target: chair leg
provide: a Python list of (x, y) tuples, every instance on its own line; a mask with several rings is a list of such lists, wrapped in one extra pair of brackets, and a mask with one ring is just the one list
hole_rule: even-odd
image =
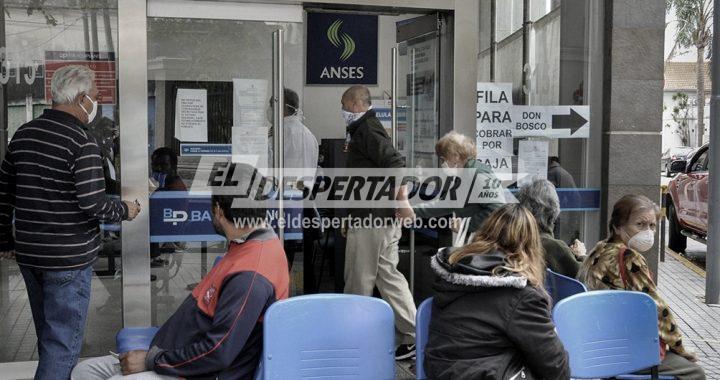
[(327, 256), (328, 254), (327, 250), (329, 242), (329, 232), (326, 232), (324, 237), (325, 239), (325, 243), (322, 249), (321, 248), (322, 255), (320, 261), (320, 268), (318, 276), (318, 281), (317, 286), (319, 291), (320, 288), (323, 275), (325, 264), (327, 260)]
[(659, 378), (659, 373), (658, 368), (659, 367), (655, 366), (651, 368), (651, 379), (654, 380), (658, 380)]

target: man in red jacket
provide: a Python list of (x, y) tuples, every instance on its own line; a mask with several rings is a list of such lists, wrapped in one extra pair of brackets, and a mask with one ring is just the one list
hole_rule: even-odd
[(138, 379), (198, 378), (229, 379), (253, 379), (262, 351), (262, 317), (267, 308), (275, 301), (287, 298), (289, 293), (289, 279), (288, 266), (282, 244), (272, 229), (265, 224), (266, 208), (232, 208), (234, 197), (214, 195), (212, 199), (213, 222), (217, 231), (227, 237), (229, 246), (226, 255), (197, 286), (173, 315), (162, 326), (152, 341), (149, 351), (133, 351), (122, 354), (119, 361), (111, 356), (92, 359), (79, 364), (73, 372), (73, 379), (107, 379), (117, 375), (137, 375)]

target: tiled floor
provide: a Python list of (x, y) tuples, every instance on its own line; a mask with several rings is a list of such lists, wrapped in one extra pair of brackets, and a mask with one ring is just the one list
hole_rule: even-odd
[(667, 254), (665, 263), (660, 263), (658, 285), (661, 294), (669, 304), (677, 319), (684, 336), (683, 340), (688, 348), (695, 351), (698, 356), (699, 362), (706, 372), (708, 379), (720, 379), (720, 317), (720, 306), (709, 306), (704, 303), (705, 278), (701, 275), (690, 269), (672, 254)]

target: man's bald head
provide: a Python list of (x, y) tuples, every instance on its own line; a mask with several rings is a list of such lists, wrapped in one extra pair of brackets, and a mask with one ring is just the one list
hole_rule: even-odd
[(367, 111), (371, 105), (371, 98), (369, 89), (367, 87), (360, 85), (353, 85), (344, 92), (341, 100), (343, 108), (347, 111), (357, 113)]

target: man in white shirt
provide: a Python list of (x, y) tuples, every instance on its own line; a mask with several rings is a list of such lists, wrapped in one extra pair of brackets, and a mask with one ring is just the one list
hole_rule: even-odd
[[(303, 114), (299, 107), (299, 97), (294, 91), (286, 88), (284, 91), (284, 125), (283, 129), (284, 137), (284, 164), (285, 168), (294, 169), (302, 169), (301, 173), (303, 177), (310, 177), (314, 178), (316, 171), (318, 162), (319, 148), (318, 142), (313, 134), (303, 123)], [(306, 188), (312, 188), (314, 180), (302, 182)]]
[[(315, 181), (315, 175), (317, 170), (319, 151), (319, 146), (317, 140), (313, 134), (303, 123), (303, 114), (299, 106), (299, 98), (297, 93), (292, 90), (285, 88), (283, 114), (284, 166), (287, 174), (304, 178), (301, 184), (297, 183), (297, 189), (303, 191), (310, 191)], [(315, 287), (309, 282), (315, 276), (307, 249), (304, 256), (305, 283), (306, 291)], [(290, 269), (292, 269), (296, 250), (301, 249), (297, 241), (285, 241), (285, 251)], [(304, 216), (313, 216), (314, 210), (305, 204)], [(272, 162), (272, 156), (269, 161)]]

